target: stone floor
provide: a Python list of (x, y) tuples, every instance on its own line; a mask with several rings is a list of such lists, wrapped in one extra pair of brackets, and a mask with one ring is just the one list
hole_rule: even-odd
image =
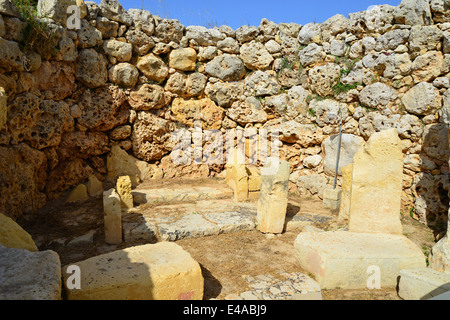
[[(252, 289), (239, 294), (232, 294), (225, 297), (225, 300), (322, 300), (322, 297), (320, 287), (318, 283), (309, 277), (302, 273), (290, 273), (280, 272), (277, 276), (269, 275), (260, 275), (255, 277), (245, 276), (244, 278)], [(285, 279), (280, 280), (280, 276)]]

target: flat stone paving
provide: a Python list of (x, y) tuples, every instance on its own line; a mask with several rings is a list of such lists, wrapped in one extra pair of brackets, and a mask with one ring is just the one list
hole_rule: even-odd
[[(270, 274), (266, 275), (260, 275), (255, 277), (249, 276), (244, 276), (244, 278), (252, 289), (239, 294), (232, 294), (225, 297), (224, 300), (322, 300), (322, 296), (320, 287), (318, 283), (304, 274), (300, 273), (291, 273), (279, 272), (278, 278)], [(279, 277), (280, 276), (285, 279), (280, 280)]]
[[(256, 229), (256, 202), (237, 203), (229, 199), (219, 199), (217, 200), (205, 200), (174, 205), (156, 205), (151, 207), (141, 206), (124, 213), (122, 219), (124, 238), (126, 242), (131, 241), (144, 240), (152, 242), (163, 241), (175, 241), (188, 238), (196, 238), (240, 231), (250, 231)], [(287, 216), (286, 223), (286, 231), (292, 230), (315, 223), (323, 223), (333, 218), (328, 216), (298, 212)]]

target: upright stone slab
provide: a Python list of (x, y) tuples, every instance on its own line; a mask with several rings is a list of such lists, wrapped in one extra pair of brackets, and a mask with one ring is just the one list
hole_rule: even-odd
[(115, 189), (111, 189), (104, 192), (103, 196), (104, 216), (105, 238), (105, 242), (109, 244), (120, 244), (122, 241), (122, 233), (121, 210), (121, 202), (120, 198)]
[(247, 171), (245, 164), (245, 155), (237, 148), (231, 150), (230, 158), (227, 159), (226, 170), (226, 182), (234, 192), (234, 197), (235, 201), (244, 201), (248, 199), (249, 187), (249, 179)]
[(116, 186), (117, 192), (118, 193), (121, 200), (121, 207), (124, 208), (129, 209), (133, 208), (133, 207), (132, 184), (129, 176), (122, 176), (118, 178)]
[(59, 256), (53, 251), (31, 252), (23, 249), (9, 248), (0, 245), (0, 300), (61, 300), (61, 266)]
[(363, 148), (356, 154), (353, 161), (352, 182), (351, 188), (350, 207), (349, 231), (353, 232), (372, 233), (381, 233), (402, 234), (402, 226), (400, 220), (401, 199), (403, 171), (403, 162), (402, 143), (398, 136), (396, 128), (374, 133)]
[(342, 189), (340, 206), (338, 219), (341, 220), (348, 220), (349, 218), (350, 204), (351, 190), (352, 176), (353, 166), (354, 165), (350, 164), (342, 168)]
[[(123, 249), (91, 258), (74, 264), (80, 268), (81, 280), (81, 290), (66, 288), (68, 300), (199, 300), (203, 299), (204, 281), (200, 265), (192, 258), (190, 254), (174, 243), (162, 242), (155, 244), (150, 244)], [(64, 285), (69, 275), (65, 271), (66, 267), (62, 270), (65, 278)]]
[(257, 209), (257, 216), (258, 230), (265, 233), (282, 233), (284, 228), (288, 199), (288, 195), (290, 168), (289, 162), (280, 160), (274, 157), (268, 158), (264, 167), (261, 171), (261, 189)]

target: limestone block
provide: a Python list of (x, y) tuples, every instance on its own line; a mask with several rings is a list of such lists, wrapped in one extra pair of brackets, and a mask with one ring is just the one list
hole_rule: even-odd
[[(267, 160), (261, 175), (261, 189), (257, 209), (257, 214), (258, 230), (267, 233), (282, 233), (284, 228), (288, 198), (290, 167), (289, 162), (280, 160), (274, 157), (269, 157)], [(267, 172), (268, 168), (273, 168), (275, 163), (278, 167), (277, 170), (273, 172)]]
[(339, 211), (339, 218), (337, 219), (342, 220), (349, 219), (350, 203), (351, 190), (352, 176), (353, 168), (353, 164), (350, 164), (342, 168), (342, 176), (343, 180), (341, 188), (342, 188), (341, 199)]
[(72, 190), (68, 197), (66, 201), (66, 203), (73, 203), (86, 201), (89, 198), (88, 195), (86, 186), (84, 184), (80, 184)]
[(188, 253), (175, 243), (162, 242), (155, 244), (150, 244), (128, 248), (101, 255), (76, 263), (81, 272), (81, 290), (67, 290), (68, 300), (199, 300), (203, 299), (204, 281), (200, 266)]
[(15, 222), (10, 218), (0, 213), (0, 244), (4, 246), (9, 248), (24, 249), (34, 252), (39, 251), (35, 244), (31, 236)]
[(248, 196), (248, 177), (246, 169), (245, 164), (237, 164), (232, 166), (230, 172), (230, 176), (228, 184), (232, 189), (234, 193), (234, 197), (235, 201), (243, 201), (247, 200)]
[(322, 288), (360, 289), (367, 288), (367, 283), (372, 273), (368, 273), (368, 266), (375, 266), (380, 268), (380, 287), (392, 287), (397, 285), (397, 279), (400, 274), (400, 270), (426, 267), (425, 257), (419, 247), (402, 235), (345, 232), (338, 231), (336, 232), (304, 232), (299, 234), (294, 244), (296, 258), (302, 268), (313, 274)]
[(175, 69), (185, 71), (194, 71), (196, 67), (197, 53), (193, 48), (181, 48), (171, 51), (169, 58), (169, 66)]
[(53, 251), (31, 252), (22, 249), (8, 248), (0, 245), (0, 300), (61, 300), (61, 266), (59, 256)]
[(353, 164), (349, 220), (349, 231), (354, 232), (383, 233), (402, 234), (402, 228), (400, 220), (401, 199), (403, 172), (403, 161), (402, 144), (395, 128), (375, 133), (374, 133), (364, 147), (354, 157)]
[(260, 170), (256, 167), (247, 167), (246, 170), (247, 170), (248, 178), (248, 187), (249, 193), (252, 192), (260, 191), (261, 185), (261, 177), (259, 171)]
[(340, 206), (340, 205), (342, 190), (338, 188), (334, 189), (330, 187), (324, 190), (323, 203), (324, 207), (333, 210), (338, 210)]
[(133, 206), (132, 185), (131, 180), (129, 176), (122, 176), (118, 178), (116, 186), (117, 192), (119, 194), (121, 201), (121, 207), (129, 209), (134, 207)]
[(438, 272), (429, 268), (423, 269), (411, 269), (401, 270), (400, 273), (399, 288), (398, 293), (400, 297), (406, 300), (426, 300), (439, 295), (450, 290), (450, 274)]
[(116, 193), (115, 189), (111, 189), (104, 192), (103, 195), (104, 217), (105, 233), (105, 242), (109, 244), (120, 244), (122, 241), (122, 233), (121, 210), (121, 203), (120, 196)]
[(433, 246), (432, 250), (432, 254), (430, 258), (429, 264), (430, 268), (431, 268), (437, 271), (446, 273), (450, 275), (450, 238), (448, 228), (447, 230), (447, 234), (444, 238), (440, 240)]

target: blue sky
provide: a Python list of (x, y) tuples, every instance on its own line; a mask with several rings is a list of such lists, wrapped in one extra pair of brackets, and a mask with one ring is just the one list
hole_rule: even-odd
[[(337, 13), (348, 16), (348, 13), (362, 11), (373, 5), (387, 4), (397, 6), (401, 0), (371, 0), (349, 0), (345, 1), (331, 0), (275, 0), (269, 1), (261, 0), (257, 1), (235, 0), (186, 0), (182, 1), (176, 0), (119, 0), (126, 9), (134, 8), (145, 9), (163, 18), (177, 19), (186, 26), (191, 25), (201, 25), (209, 27), (215, 26), (228, 25), (235, 29), (243, 25), (259, 26), (261, 19), (266, 18), (277, 23), (295, 22), (303, 25), (310, 22), (323, 22)], [(95, 0), (98, 4), (101, 0)]]

